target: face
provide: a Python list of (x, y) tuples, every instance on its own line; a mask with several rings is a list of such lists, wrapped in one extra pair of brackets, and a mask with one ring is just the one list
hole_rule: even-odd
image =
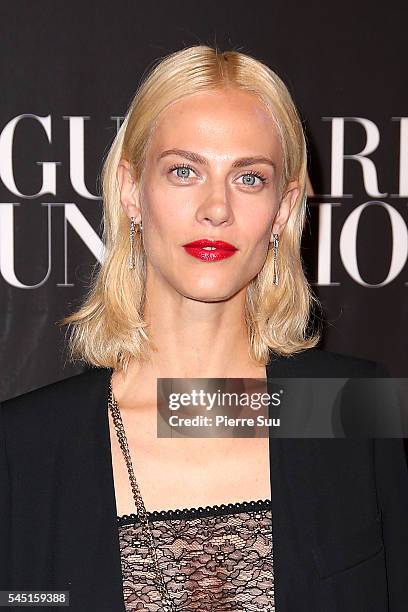
[[(134, 182), (127, 162), (123, 160), (117, 170), (122, 203), (127, 215), (143, 222), (143, 240), (147, 261), (147, 289), (159, 286), (186, 298), (207, 302), (223, 301), (239, 293), (243, 295), (247, 285), (260, 271), (265, 261), (273, 232), (281, 234), (298, 194), (298, 185), (295, 181), (286, 188), (284, 196), (279, 195), (283, 159), (278, 134), (270, 114), (254, 96), (246, 92), (230, 89), (195, 94), (173, 103), (161, 113), (149, 143), (141, 185)], [(209, 241), (208, 246), (217, 241), (215, 250), (203, 248), (206, 244), (186, 246), (201, 240)]]

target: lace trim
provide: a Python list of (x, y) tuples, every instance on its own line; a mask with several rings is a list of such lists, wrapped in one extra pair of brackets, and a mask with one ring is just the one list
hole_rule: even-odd
[[(149, 521), (170, 520), (174, 519), (179, 520), (188, 520), (200, 517), (206, 517), (216, 515), (224, 515), (270, 509), (271, 507), (271, 499), (256, 500), (224, 504), (203, 507), (178, 509), (174, 510), (166, 510), (147, 512)], [(140, 520), (137, 514), (133, 513), (127, 515), (117, 516), (117, 525), (123, 525), (133, 523), (139, 523)]]

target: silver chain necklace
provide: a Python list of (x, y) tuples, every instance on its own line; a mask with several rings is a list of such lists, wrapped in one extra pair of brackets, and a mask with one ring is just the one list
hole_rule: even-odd
[(125, 459), (138, 516), (141, 522), (143, 532), (146, 540), (150, 555), (153, 560), (155, 568), (157, 580), (157, 586), (160, 594), (163, 612), (178, 612), (178, 609), (170, 596), (159, 565), (152, 532), (150, 526), (147, 513), (134, 473), (126, 435), (118, 405), (113, 395), (112, 389), (111, 378), (109, 384), (108, 405), (111, 412), (114, 425), (116, 430), (118, 441)]

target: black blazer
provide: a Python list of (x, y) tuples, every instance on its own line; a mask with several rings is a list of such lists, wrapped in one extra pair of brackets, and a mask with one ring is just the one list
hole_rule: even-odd
[[(107, 404), (110, 369), (91, 369), (86, 372), (9, 400), (1, 405), (0, 486), (0, 590), (70, 590), (70, 612), (124, 612), (124, 607)], [(408, 612), (408, 473), (402, 439), (330, 439), (326, 438), (288, 439), (271, 437), (269, 442), (272, 501), (273, 548), (276, 612)], [(384, 375), (378, 363), (311, 348), (290, 358), (272, 358), (267, 367), (268, 377), (371, 377)]]

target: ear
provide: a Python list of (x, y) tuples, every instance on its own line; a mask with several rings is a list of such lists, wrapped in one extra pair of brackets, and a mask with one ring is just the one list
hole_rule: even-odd
[(141, 211), (139, 201), (139, 186), (133, 176), (130, 163), (123, 158), (119, 163), (117, 170), (117, 177), (120, 193), (120, 200), (123, 208), (129, 219), (134, 216), (136, 223), (139, 223), (141, 219)]
[[(299, 182), (297, 181), (291, 181), (288, 185), (286, 190), (281, 200), (278, 211), (275, 217), (272, 232), (276, 234), (281, 234), (289, 218), (290, 214), (294, 207), (300, 191)], [(271, 243), (274, 237), (271, 234)]]

